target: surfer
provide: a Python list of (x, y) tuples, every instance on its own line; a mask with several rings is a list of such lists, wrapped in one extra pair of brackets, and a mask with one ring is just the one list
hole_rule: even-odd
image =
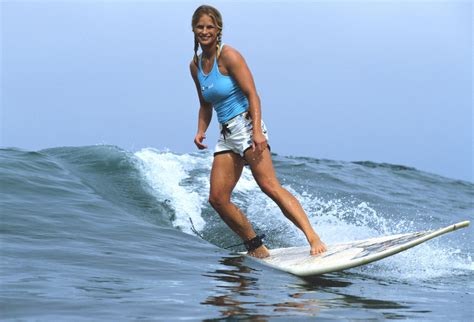
[[(200, 105), (198, 117), (198, 129), (194, 141), (199, 150), (208, 147), (203, 142), (212, 117), (212, 108), (216, 110), (221, 134), (215, 149), (213, 164), (211, 169), (209, 202), (228, 226), (241, 237), (248, 251), (248, 255), (260, 258), (269, 256), (268, 250), (263, 243), (261, 236), (257, 235), (245, 215), (231, 200), (231, 194), (240, 177), (245, 164), (249, 165), (253, 176), (262, 191), (277, 204), (285, 216), (295, 224), (305, 235), (310, 245), (310, 255), (316, 255), (325, 251), (326, 247), (312, 227), (301, 205), (295, 197), (281, 186), (275, 174), (268, 145), (268, 134), (264, 123), (261, 118), (261, 106), (252, 75), (244, 59), (236, 49), (222, 43), (222, 17), (218, 10), (211, 6), (203, 5), (196, 9), (192, 18), (192, 29), (194, 33), (194, 56), (190, 64), (190, 70), (197, 89)], [(197, 55), (200, 46), (202, 53)]]

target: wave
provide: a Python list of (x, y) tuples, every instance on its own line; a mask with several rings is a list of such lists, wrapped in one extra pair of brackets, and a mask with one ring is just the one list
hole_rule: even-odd
[[(16, 149), (0, 149), (0, 171), (4, 185), (0, 191), (2, 207), (12, 213), (30, 211), (34, 205), (39, 212), (54, 208), (81, 204), (81, 211), (105, 213), (93, 200), (100, 200), (125, 216), (132, 215), (139, 220), (164, 228), (175, 228), (187, 234), (195, 234), (195, 230), (210, 243), (223, 247), (240, 242), (208, 204), (209, 176), (213, 155), (209, 152), (182, 154), (148, 148), (135, 152), (129, 152), (115, 146), (99, 145), (82, 147), (60, 147), (33, 152)], [(472, 219), (472, 215), (474, 195), (474, 185), (430, 174), (408, 167), (368, 162), (348, 162), (273, 155), (276, 172), (283, 186), (296, 196), (302, 204), (315, 228), (327, 244), (440, 227), (458, 221)], [(414, 250), (359, 270), (374, 275), (380, 270), (384, 275), (436, 277), (456, 269), (474, 271), (471, 255), (474, 250), (471, 231), (467, 231), (422, 245)], [(271, 247), (282, 247), (306, 244), (303, 234), (282, 215), (278, 207), (259, 190), (249, 170), (245, 168), (233, 194), (233, 200), (246, 214), (257, 230), (267, 235), (266, 243)]]

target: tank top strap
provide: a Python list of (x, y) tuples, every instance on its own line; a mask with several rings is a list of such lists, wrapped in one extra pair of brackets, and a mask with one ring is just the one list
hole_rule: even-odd
[(219, 56), (219, 58), (222, 52), (222, 50), (225, 44), (223, 43), (222, 42), (219, 48), (217, 54), (216, 52), (216, 57)]
[(221, 44), (218, 51), (216, 53), (214, 61), (213, 72), (215, 68), (216, 73), (218, 70), (218, 55), (220, 58), (220, 55), (222, 51), (222, 49), (224, 45), (224, 43), (221, 43)]

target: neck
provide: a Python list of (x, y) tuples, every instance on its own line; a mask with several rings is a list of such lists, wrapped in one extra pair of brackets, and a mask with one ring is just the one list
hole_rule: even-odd
[(206, 58), (211, 58), (216, 54), (217, 50), (217, 44), (216, 42), (212, 43), (213, 44), (203, 46), (201, 45), (202, 52), (202, 56)]

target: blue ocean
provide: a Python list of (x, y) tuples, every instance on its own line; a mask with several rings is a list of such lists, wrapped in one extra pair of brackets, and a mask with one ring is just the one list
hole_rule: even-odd
[[(340, 272), (307, 278), (298, 277), (269, 268), (238, 254), (242, 247), (225, 248), (240, 242), (237, 236), (227, 228), (207, 202), (212, 155), (210, 151), (183, 154), (149, 148), (131, 152), (109, 144), (80, 147), (61, 147), (35, 151), (8, 148), (0, 150), (1, 269), (0, 300), (0, 318), (4, 321), (217, 321), (221, 320), (274, 321), (316, 320), (321, 321), (370, 321), (393, 320), (428, 321), (473, 321), (474, 302), (474, 235), (471, 227), (442, 236), (407, 251), (374, 263)], [(370, 162), (347, 162), (273, 154), (275, 168), (281, 183), (299, 199), (319, 235), (328, 244), (442, 227), (474, 218), (474, 183), (444, 177), (405, 166)], [(266, 234), (266, 243), (270, 248), (306, 245), (305, 238), (281, 213), (276, 205), (259, 190), (248, 169), (245, 169), (234, 193), (234, 200), (248, 216), (258, 232)]]

